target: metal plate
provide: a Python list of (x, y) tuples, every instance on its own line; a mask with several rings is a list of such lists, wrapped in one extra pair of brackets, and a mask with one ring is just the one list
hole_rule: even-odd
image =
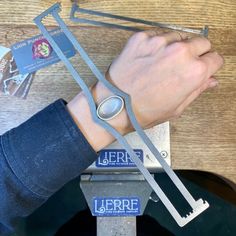
[[(130, 165), (131, 159), (126, 157), (122, 158), (118, 155), (115, 155), (115, 152), (112, 152), (112, 156), (108, 154), (107, 158), (102, 159), (101, 154), (97, 161), (92, 164), (89, 168), (85, 170), (85, 173), (91, 173), (102, 172), (106, 171), (109, 172), (116, 172), (139, 171), (135, 165)], [(171, 166), (170, 143), (170, 133), (169, 122), (164, 122), (166, 123), (161, 124), (149, 129), (145, 130), (145, 132), (149, 137), (153, 143), (159, 150), (161, 154), (165, 159), (165, 161)], [(133, 132), (125, 136), (131, 146), (135, 149), (141, 149), (143, 152), (143, 162), (145, 167), (149, 169), (152, 173), (162, 171), (162, 167), (153, 154), (147, 147), (136, 132)], [(124, 150), (120, 144), (116, 141), (103, 150)], [(98, 163), (105, 163), (98, 166)]]

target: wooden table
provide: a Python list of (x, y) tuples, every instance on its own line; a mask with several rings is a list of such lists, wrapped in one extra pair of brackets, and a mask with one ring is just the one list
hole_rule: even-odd
[[(225, 67), (216, 75), (220, 83), (219, 88), (203, 94), (179, 119), (171, 123), (171, 139), (172, 165), (174, 169), (192, 169), (203, 170), (216, 173), (236, 182), (236, 127), (235, 123), (236, 113), (236, 39), (236, 2), (232, 0), (219, 1), (215, 0), (203, 1), (185, 0), (177, 1), (151, 0), (120, 0), (94, 1), (81, 1), (81, 7), (149, 20), (176, 24), (196, 28), (206, 25), (210, 27), (209, 37), (215, 49), (225, 57)], [(58, 98), (69, 100), (78, 93), (79, 89), (62, 64), (60, 63), (38, 71), (27, 100), (21, 100), (16, 98), (0, 95), (0, 134), (20, 124), (41, 109)], [(27, 0), (17, 1), (0, 0), (0, 44), (8, 47), (12, 44), (38, 34), (38, 30), (32, 22), (33, 18), (53, 4), (54, 0), (41, 1), (37, 0), (31, 1)], [(126, 31), (93, 27), (89, 26), (79, 27), (68, 20), (71, 4), (70, 0), (62, 0), (62, 16), (100, 69), (104, 71), (121, 49), (131, 33)], [(88, 84), (94, 83), (94, 78), (78, 57), (73, 58), (81, 74)], [(48, 26), (54, 26), (54, 21), (47, 21)]]

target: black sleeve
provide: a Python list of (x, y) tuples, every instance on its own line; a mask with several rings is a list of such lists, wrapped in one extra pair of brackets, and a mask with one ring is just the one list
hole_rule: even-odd
[(74, 122), (66, 107), (66, 103), (62, 100), (58, 100), (41, 111), (20, 126), (9, 131), (0, 137), (0, 231), (0, 235), (13, 231), (14, 225), (18, 218), (26, 216), (31, 213), (67, 182), (76, 177), (91, 164), (96, 160), (97, 154), (92, 148), (87, 141)]

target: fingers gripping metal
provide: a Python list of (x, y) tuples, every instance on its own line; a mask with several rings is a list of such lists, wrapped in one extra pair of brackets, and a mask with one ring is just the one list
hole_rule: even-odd
[[(189, 192), (174, 172), (169, 166), (140, 126), (136, 118), (132, 109), (130, 96), (117, 88), (107, 81), (102, 73), (98, 69), (66, 25), (59, 15), (60, 8), (60, 4), (57, 3), (34, 19), (34, 21), (45, 37), (49, 42), (54, 50), (65, 65), (73, 77), (86, 95), (94, 122), (100, 125), (113, 135), (117, 140), (126, 150), (138, 168), (152, 188), (156, 193), (167, 209), (179, 225), (182, 227), (206, 209), (208, 208), (209, 204), (201, 199), (196, 201)], [(117, 95), (123, 98), (125, 102), (125, 107), (131, 122), (134, 128), (142, 140), (154, 155), (170, 178), (191, 207), (192, 211), (185, 217), (181, 216), (149, 172), (145, 167), (125, 138), (115, 129), (105, 121), (98, 118), (96, 110), (96, 105), (89, 89), (78, 73), (53, 39), (42, 22), (43, 18), (47, 17), (48, 15), (52, 15), (60, 27), (79, 53), (82, 58), (96, 77), (102, 83), (115, 95)]]

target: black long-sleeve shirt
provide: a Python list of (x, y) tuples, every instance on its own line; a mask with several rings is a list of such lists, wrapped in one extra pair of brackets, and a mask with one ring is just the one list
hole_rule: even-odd
[(69, 113), (63, 100), (58, 100), (41, 111), (20, 126), (9, 131), (0, 137), (0, 235), (7, 234), (13, 230), (15, 223), (19, 217), (23, 217), (30, 214), (66, 183), (80, 174), (85, 169), (96, 160), (97, 155), (78, 128)]

